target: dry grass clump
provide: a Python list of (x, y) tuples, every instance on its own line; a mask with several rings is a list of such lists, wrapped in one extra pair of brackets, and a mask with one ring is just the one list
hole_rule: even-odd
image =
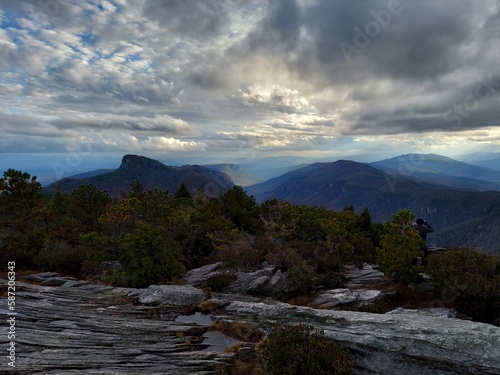
[(215, 322), (209, 327), (208, 331), (219, 331), (238, 340), (246, 342), (253, 342), (255, 343), (261, 340), (263, 336), (262, 332), (256, 327), (249, 323), (236, 322), (232, 322), (218, 321), (220, 322)]

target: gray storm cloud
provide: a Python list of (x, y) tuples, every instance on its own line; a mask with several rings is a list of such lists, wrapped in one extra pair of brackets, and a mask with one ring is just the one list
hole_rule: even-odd
[(1, 129), (6, 136), (2, 142), (3, 149), (15, 149), (17, 144), (29, 151), (29, 136), (36, 136), (39, 143), (64, 145), (65, 139), (79, 132), (104, 130), (106, 136), (87, 140), (96, 143), (111, 139), (116, 130), (116, 142), (101, 143), (119, 151), (127, 145), (123, 134), (166, 150), (209, 150), (235, 149), (235, 141), (244, 138), (249, 145), (269, 149), (303, 149), (319, 147), (338, 137), (376, 136), (407, 134), (458, 133), (498, 127), (500, 115), (500, 70), (497, 63), (500, 56), (500, 7), (497, 1), (392, 0), (358, 1), (263, 0), (202, 2), (174, 0), (137, 1), (115, 0), (98, 2), (64, 1), (6, 1), (0, 1), (0, 69)]

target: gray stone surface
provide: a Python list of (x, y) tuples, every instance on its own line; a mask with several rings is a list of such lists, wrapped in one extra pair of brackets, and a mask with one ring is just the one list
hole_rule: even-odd
[(356, 373), (363, 374), (398, 375), (402, 374), (445, 375), (486, 374), (500, 374), (500, 327), (463, 320), (438, 318), (421, 314), (376, 314), (348, 311), (333, 311), (294, 306), (274, 301), (256, 302), (232, 301), (226, 310), (233, 315), (243, 318), (269, 330), (277, 323), (288, 324), (309, 323), (324, 331), (325, 335), (342, 343), (353, 350), (360, 360), (360, 368)]
[[(174, 306), (171, 297), (157, 299), (163, 303), (155, 306), (134, 303), (136, 298), (160, 294), (167, 289), (177, 289), (174, 299), (195, 296), (201, 299), (200, 290), (190, 286), (156, 286), (150, 289), (116, 288), (86, 283), (73, 286), (47, 287), (20, 282), (16, 286), (16, 375), (109, 374), (213, 374), (214, 365), (227, 360), (227, 354), (220, 353), (225, 341), (212, 335), (205, 336), (216, 341), (211, 349), (205, 344), (197, 322), (176, 321), (182, 308), (195, 300)], [(269, 333), (276, 325), (308, 323), (323, 331), (326, 336), (339, 341), (353, 350), (359, 361), (358, 375), (387, 375), (414, 374), (431, 375), (500, 374), (500, 327), (452, 318), (444, 318), (445, 312), (438, 309), (426, 312), (398, 309), (390, 314), (376, 314), (348, 311), (337, 311), (296, 306), (246, 295), (214, 293), (214, 299), (226, 308), (215, 316), (214, 320), (249, 322)], [(0, 325), (0, 346), (5, 347), (7, 341), (7, 325)], [(6, 369), (7, 356), (1, 356), (0, 368)], [(0, 314), (4, 315), (8, 312), (0, 309)]]
[[(266, 287), (273, 277), (275, 272), (276, 266), (269, 266), (253, 272), (236, 272), (237, 279), (226, 287), (225, 291), (229, 292), (238, 293), (255, 292)], [(273, 280), (273, 283), (276, 284), (276, 280)]]
[(207, 280), (212, 276), (220, 273), (219, 269), (222, 267), (223, 263), (218, 261), (217, 263), (211, 264), (206, 265), (189, 271), (184, 274), (182, 278), (185, 282), (191, 285), (196, 286), (200, 286), (206, 283)]
[(37, 282), (41, 282), (50, 278), (55, 277), (59, 277), (60, 275), (59, 273), (53, 272), (43, 272), (41, 273), (33, 274), (25, 277), (25, 280), (28, 281)]
[(457, 314), (456, 310), (447, 308), (428, 308), (416, 310), (417, 309), (410, 309), (398, 308), (386, 313), (389, 314), (398, 314), (411, 315), (418, 314), (430, 316), (440, 318), (456, 318)]
[[(259, 270), (248, 272), (244, 272), (240, 271), (235, 273), (236, 279), (223, 289), (225, 292), (238, 293), (252, 293), (262, 295), (273, 296), (280, 295), (287, 290), (287, 286), (286, 273), (282, 273), (281, 270), (276, 270), (276, 266), (269, 266), (264, 263)], [(183, 275), (182, 280), (188, 284), (199, 287), (205, 285), (209, 278), (215, 275), (221, 274), (224, 263), (220, 262), (211, 264), (195, 269), (189, 271)]]
[(370, 282), (378, 281), (384, 278), (385, 275), (376, 268), (379, 266), (367, 264), (365, 262), (362, 269), (359, 269), (355, 267), (350, 267), (346, 269), (346, 277), (350, 285), (355, 285), (364, 284)]
[(342, 289), (335, 289), (322, 292), (316, 297), (314, 304), (320, 308), (331, 308), (338, 305), (353, 304), (357, 306), (373, 302), (380, 298), (383, 294), (377, 290), (370, 290), (364, 289), (352, 290), (344, 288)]
[(60, 286), (65, 284), (69, 282), (73, 282), (78, 281), (78, 279), (70, 277), (49, 277), (51, 278), (47, 278), (42, 281), (41, 281), (40, 285), (45, 286)]
[[(158, 307), (145, 305), (126, 303), (120, 300), (143, 291), (139, 289), (134, 292), (128, 288), (115, 288), (99, 285), (87, 284), (76, 287), (46, 287), (25, 283), (18, 281), (16, 287), (16, 365), (15, 371), (8, 371), (6, 356), (2, 355), (0, 361), (0, 373), (22, 375), (69, 375), (73, 374), (86, 375), (93, 374), (122, 375), (155, 374), (187, 375), (196, 374), (213, 374), (214, 364), (224, 362), (228, 355), (207, 350), (208, 344), (203, 344), (196, 333), (190, 333), (195, 324), (174, 322), (176, 315), (171, 308), (162, 315), (163, 319), (158, 318)], [(0, 328), (0, 347), (5, 348), (8, 343), (6, 326), (2, 324)], [(177, 332), (184, 332), (184, 337), (178, 337)], [(3, 316), (7, 311), (1, 311)]]
[(152, 285), (138, 295), (139, 302), (145, 304), (165, 304), (165, 305), (186, 307), (198, 304), (206, 299), (206, 295), (202, 290), (189, 285)]

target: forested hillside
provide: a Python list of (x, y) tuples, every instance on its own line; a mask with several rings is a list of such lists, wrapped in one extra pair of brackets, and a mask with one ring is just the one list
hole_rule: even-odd
[[(396, 282), (403, 283), (418, 282), (423, 267), (413, 262), (421, 256), (421, 240), (416, 230), (411, 227), (416, 215), (407, 209), (401, 209), (384, 223), (373, 223), (368, 208), (356, 214), (351, 205), (335, 211), (320, 207), (293, 204), (272, 199), (259, 204), (240, 187), (236, 186), (217, 197), (208, 197), (201, 189), (193, 195), (183, 184), (173, 193), (158, 189), (147, 190), (139, 182), (133, 182), (121, 196), (115, 198), (91, 185), (81, 185), (69, 194), (59, 191), (46, 196), (36, 178), (20, 171), (8, 169), (0, 180), (0, 258), (3, 263), (15, 262), (17, 269), (32, 268), (84, 277), (102, 274), (102, 263), (107, 260), (120, 265), (109, 273), (105, 281), (117, 285), (133, 287), (144, 287), (153, 284), (174, 282), (186, 270), (220, 261), (226, 271), (207, 281), (213, 290), (219, 290), (236, 279), (236, 271), (251, 271), (270, 264), (286, 277), (286, 284), (274, 298), (287, 299), (310, 295), (319, 289), (345, 288), (344, 267), (377, 262), (385, 274)], [(500, 258), (485, 255), (470, 249), (452, 250), (447, 257), (435, 256), (429, 262), (428, 272), (440, 281), (443, 293), (454, 293), (453, 301), (464, 313), (482, 321), (497, 322), (500, 268)], [(467, 283), (463, 280), (465, 270)]]
[(361, 212), (365, 207), (369, 209), (373, 220), (379, 222), (390, 220), (392, 214), (402, 208), (408, 208), (419, 216), (424, 217), (436, 227), (436, 233), (429, 237), (429, 244), (437, 246), (472, 246), (489, 253), (500, 253), (500, 191), (466, 191), (440, 186), (430, 186), (422, 181), (416, 181), (394, 173), (385, 172), (362, 163), (343, 160), (331, 163), (316, 163), (262, 183), (245, 188), (248, 193), (254, 195), (259, 202), (274, 198), (296, 204), (303, 204), (319, 206), (338, 211), (351, 204), (356, 212)]
[(168, 166), (156, 160), (136, 155), (125, 155), (118, 169), (97, 174), (94, 173), (87, 177), (69, 177), (55, 182), (44, 189), (46, 193), (52, 194), (56, 191), (70, 193), (82, 185), (93, 185), (98, 191), (107, 191), (111, 197), (118, 197), (126, 192), (132, 182), (137, 182), (144, 186), (145, 190), (158, 189), (174, 191), (183, 183), (191, 193), (200, 189), (204, 191), (206, 195), (217, 196), (230, 189), (234, 185), (229, 176), (221, 172), (197, 165), (188, 165), (180, 167)]

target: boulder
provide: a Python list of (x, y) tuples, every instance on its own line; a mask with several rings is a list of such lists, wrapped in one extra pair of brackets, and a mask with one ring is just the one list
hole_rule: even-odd
[(377, 269), (379, 267), (376, 265), (372, 265), (365, 263), (361, 269), (354, 267), (346, 267), (346, 277), (350, 285), (358, 285), (376, 281), (378, 281), (384, 278), (384, 273), (383, 273)]
[(61, 286), (69, 282), (74, 282), (78, 281), (78, 279), (70, 277), (52, 277), (45, 279), (39, 284), (42, 286)]
[(376, 290), (358, 289), (360, 290), (340, 289), (333, 289), (320, 293), (316, 298), (314, 304), (321, 308), (331, 308), (338, 305), (352, 304), (354, 303), (358, 306), (373, 302), (378, 299), (383, 295), (381, 291)]
[(210, 277), (220, 273), (219, 269), (220, 269), (223, 264), (222, 262), (217, 262), (219, 263), (210, 264), (191, 270), (187, 272), (183, 275), (182, 280), (187, 283), (194, 286), (200, 286), (205, 284)]
[[(265, 288), (267, 283), (270, 282), (274, 275), (276, 267), (274, 266), (268, 266), (253, 272), (237, 272), (236, 275), (238, 279), (228, 285), (224, 290), (226, 292), (238, 293), (255, 292)], [(274, 280), (273, 283), (277, 284), (277, 280)]]
[(190, 285), (152, 285), (138, 295), (138, 301), (143, 304), (161, 304), (180, 307), (186, 307), (198, 304), (207, 299), (203, 290), (196, 288)]

